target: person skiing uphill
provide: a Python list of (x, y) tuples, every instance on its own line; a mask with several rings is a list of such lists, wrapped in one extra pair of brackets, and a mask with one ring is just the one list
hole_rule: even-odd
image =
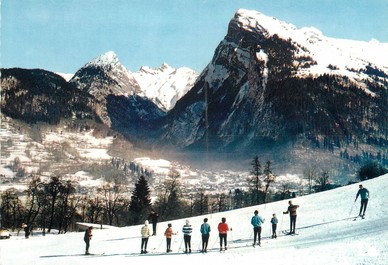
[(227, 250), (227, 232), (233, 229), (229, 229), (227, 222), (226, 224), (226, 219), (224, 216), (221, 220), (221, 221), (218, 226), (219, 235), (220, 241), (220, 251), (222, 251), (223, 241), (224, 243), (224, 249)]
[(254, 248), (256, 244), (256, 240), (258, 237), (258, 245), (261, 246), (261, 232), (262, 228), (261, 227), (262, 223), (264, 223), (264, 219), (259, 215), (258, 214), (258, 210), (256, 210), (254, 211), (254, 215), (251, 219), (251, 223), (253, 227), (254, 231), (254, 239), (253, 246)]
[(141, 238), (142, 236), (141, 243), (141, 254), (146, 254), (147, 252), (148, 254), (147, 249), (148, 240), (151, 234), (150, 233), (149, 224), (148, 220), (146, 220), (143, 227), (141, 229)]
[(209, 218), (204, 218), (204, 223), (201, 225), (200, 230), (200, 231), (202, 235), (202, 252), (206, 253), (207, 251), (208, 243), (211, 229), (209, 224), (207, 223), (208, 219)]
[(189, 220), (186, 220), (186, 224), (184, 225), (182, 230), (184, 237), (185, 249), (185, 253), (191, 253), (191, 239), (192, 227), (189, 222)]
[(297, 215), (297, 207), (298, 209), (299, 205), (294, 205), (290, 199), (289, 204), (289, 206), (286, 212), (283, 212), (283, 214), (288, 214), (289, 212), (290, 218), (290, 229), (289, 234), (295, 234), (295, 230)]
[(364, 218), (366, 209), (368, 204), (369, 195), (369, 191), (366, 188), (365, 189), (361, 183), (359, 186), (359, 189), (356, 196), (355, 201), (357, 200), (358, 196), (360, 196), (361, 200), (361, 204), (359, 214), (360, 217)]

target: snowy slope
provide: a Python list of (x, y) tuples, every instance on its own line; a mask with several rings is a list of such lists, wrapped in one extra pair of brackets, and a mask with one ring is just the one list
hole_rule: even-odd
[(196, 72), (186, 67), (182, 67), (177, 69), (173, 68), (166, 64), (164, 64), (159, 68), (155, 69), (144, 66), (138, 71), (132, 74), (140, 86), (142, 91), (139, 95), (144, 96), (150, 99), (161, 108), (166, 111), (172, 109), (177, 101), (182, 97), (190, 90), (198, 76)]
[[(371, 196), (366, 219), (353, 221), (352, 217), (358, 213), (359, 201), (352, 207), (358, 188), (358, 183), (338, 189), (294, 199), (294, 203), (299, 204), (296, 236), (284, 236), (280, 231), (288, 229), (288, 216), (281, 214), (287, 207), (287, 200), (253, 207), (189, 218), (193, 226), (192, 245), (193, 253), (188, 255), (182, 254), (182, 235), (181, 230), (185, 220), (177, 220), (171, 221), (173, 229), (179, 233), (173, 237), (172, 245), (173, 253), (165, 254), (165, 240), (162, 234), (168, 222), (158, 224), (157, 236), (150, 238), (148, 248), (151, 253), (139, 256), (140, 246), (140, 226), (95, 230), (91, 246), (91, 253), (103, 253), (105, 255), (83, 256), (84, 248), (83, 233), (73, 233), (62, 235), (33, 236), (27, 240), (21, 235), (0, 241), (0, 261), (1, 265), (48, 264), (98, 265), (107, 264), (137, 264), (141, 263), (154, 264), (180, 264), (186, 262), (208, 264), (250, 264), (256, 261), (264, 261), (270, 264), (350, 264), (388, 264), (388, 230), (385, 226), (388, 222), (388, 211), (385, 205), (388, 199), (388, 175), (364, 182), (364, 186), (369, 189)], [(262, 247), (252, 248), (252, 231), (250, 219), (255, 209), (266, 219), (262, 234)], [(233, 229), (228, 236), (228, 251), (219, 254), (216, 227), (221, 218), (226, 216), (228, 225)], [(199, 227), (204, 217), (208, 217), (212, 230), (209, 243), (210, 251), (206, 254), (198, 253), (200, 242)], [(270, 239), (270, 220), (272, 213), (277, 213), (279, 221), (278, 239)]]
[[(250, 10), (239, 9), (234, 18), (242, 28), (248, 31), (255, 32), (261, 32), (268, 36), (277, 34), (281, 38), (286, 40), (290, 39), (299, 47), (298, 56), (311, 56), (317, 63), (309, 68), (300, 70), (299, 75), (308, 75), (337, 74), (349, 76), (355, 80), (368, 78), (366, 74), (356, 72), (361, 69), (365, 70), (368, 65), (379, 68), (386, 73), (388, 72), (388, 43), (381, 43), (374, 39), (368, 42), (332, 38), (324, 36), (322, 32), (315, 28), (311, 27), (298, 28), (293, 25), (265, 15), (259, 12)], [(327, 67), (331, 65), (337, 69), (331, 69)]]

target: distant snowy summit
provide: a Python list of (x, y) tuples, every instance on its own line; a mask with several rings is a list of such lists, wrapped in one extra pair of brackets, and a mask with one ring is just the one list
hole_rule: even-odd
[(150, 99), (162, 109), (166, 111), (170, 110), (175, 106), (176, 102), (190, 90), (194, 84), (199, 74), (189, 68), (185, 67), (176, 69), (169, 66), (169, 65), (165, 63), (159, 68), (151, 68), (144, 66), (138, 71), (133, 74), (134, 78), (136, 79), (142, 90), (141, 95), (142, 95)]
[(74, 74), (65, 73), (61, 73), (57, 72), (56, 74), (60, 76), (66, 80), (66, 81), (70, 81), (71, 79), (74, 75)]
[(122, 66), (115, 52), (111, 51), (109, 51), (105, 53), (94, 59), (85, 65), (85, 67), (89, 66), (90, 65), (109, 66), (116, 67), (122, 67)]
[[(89, 87), (89, 91), (93, 94), (100, 94), (103, 87), (116, 95), (135, 95), (147, 98), (157, 105), (162, 111), (169, 111), (175, 106), (176, 102), (190, 90), (199, 74), (189, 68), (185, 67), (176, 69), (165, 63), (160, 68), (151, 68), (147, 66), (141, 67), (139, 71), (133, 73), (125, 68), (120, 62), (118, 57), (115, 52), (110, 51), (101, 55), (87, 63), (75, 74), (72, 81), (77, 81), (79, 87)], [(82, 84), (81, 79), (85, 80), (89, 85)], [(93, 80), (96, 85), (91, 84)], [(69, 76), (62, 75), (64, 78)]]

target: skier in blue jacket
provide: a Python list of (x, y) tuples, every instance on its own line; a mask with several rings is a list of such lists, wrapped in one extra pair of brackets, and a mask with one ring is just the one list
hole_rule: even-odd
[(208, 218), (204, 218), (204, 223), (201, 225), (200, 230), (200, 231), (202, 235), (202, 252), (206, 253), (207, 251), (208, 243), (211, 229), (209, 224), (206, 222), (208, 222)]
[(256, 240), (258, 237), (258, 245), (261, 246), (261, 227), (262, 223), (266, 220), (259, 215), (257, 210), (254, 211), (254, 215), (251, 219), (251, 224), (253, 225), (254, 233), (254, 241), (253, 246), (254, 248), (256, 244)]
[(361, 198), (361, 204), (360, 209), (359, 216), (363, 218), (365, 216), (365, 212), (367, 207), (369, 196), (369, 192), (366, 188), (365, 189), (361, 183), (359, 186), (359, 189), (357, 193), (355, 201), (356, 201), (359, 195)]

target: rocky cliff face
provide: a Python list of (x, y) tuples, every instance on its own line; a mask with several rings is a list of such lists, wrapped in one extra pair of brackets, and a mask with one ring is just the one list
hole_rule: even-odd
[(86, 92), (91, 95), (96, 99), (96, 103), (94, 107), (101, 120), (108, 126), (112, 126), (112, 121), (107, 108), (108, 103), (107, 100), (107, 96), (127, 97), (132, 96), (141, 90), (135, 79), (130, 75), (128, 71), (119, 61), (115, 53), (113, 52), (107, 52), (88, 63), (75, 73), (74, 77), (68, 82), (80, 90)]
[(387, 65), (370, 55), (361, 52), (365, 47), (377, 45), (376, 50), (387, 51), (387, 46), (374, 43), (365, 43), (330, 39), (314, 29), (301, 29), (253, 11), (239, 10), (230, 22), (227, 34), (216, 49), (213, 59), (201, 74), (193, 88), (176, 105), (168, 115), (162, 139), (174, 146), (190, 148), (210, 148), (214, 150), (244, 150), (254, 147), (276, 146), (302, 139), (308, 140), (311, 146), (330, 149), (341, 146), (357, 143), (376, 142), (380, 146), (387, 146), (388, 117), (387, 100)]

